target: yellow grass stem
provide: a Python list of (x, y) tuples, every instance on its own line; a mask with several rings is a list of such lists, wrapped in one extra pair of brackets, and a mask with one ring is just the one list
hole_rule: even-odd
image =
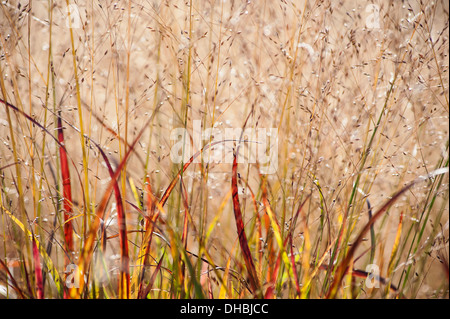
[(81, 104), (81, 94), (78, 73), (77, 57), (74, 38), (74, 34), (72, 26), (72, 20), (70, 6), (70, 1), (66, 0), (68, 21), (69, 23), (69, 28), (71, 47), (73, 66), (75, 84), (76, 92), (76, 97), (80, 132), (79, 135), (82, 153), (82, 161), (84, 176), (84, 185), (83, 194), (86, 205), (86, 207), (84, 207), (85, 213), (83, 217), (83, 222), (82, 231), (84, 240), (86, 240), (86, 234), (88, 227), (88, 217), (91, 211), (91, 206), (89, 190), (89, 183), (88, 156), (86, 148), (86, 143), (85, 132), (83, 122), (83, 114)]

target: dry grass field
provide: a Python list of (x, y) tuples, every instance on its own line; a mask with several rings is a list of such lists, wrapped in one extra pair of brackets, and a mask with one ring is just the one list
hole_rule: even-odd
[(3, 0), (0, 9), (0, 298), (153, 298), (170, 299), (193, 298), (359, 298), (449, 298), (449, 2), (442, 0), (369, 1), (165, 0), (103, 1)]

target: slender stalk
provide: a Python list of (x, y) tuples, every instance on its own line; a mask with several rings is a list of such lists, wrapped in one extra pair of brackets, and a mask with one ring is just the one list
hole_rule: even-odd
[(78, 71), (77, 58), (74, 37), (74, 33), (72, 25), (71, 9), (69, 0), (66, 0), (68, 21), (69, 23), (69, 28), (73, 66), (75, 84), (76, 92), (76, 96), (78, 115), (80, 133), (79, 134), (80, 141), (80, 145), (82, 152), (82, 161), (84, 176), (84, 185), (83, 194), (86, 205), (84, 208), (83, 222), (82, 227), (83, 238), (86, 239), (86, 234), (88, 226), (88, 217), (91, 212), (91, 205), (89, 191), (89, 179), (88, 160), (88, 156), (86, 148), (86, 142), (84, 126), (83, 121), (83, 114), (81, 104), (81, 95)]

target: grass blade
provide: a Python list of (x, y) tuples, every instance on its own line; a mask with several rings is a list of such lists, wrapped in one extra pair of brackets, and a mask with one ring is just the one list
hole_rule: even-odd
[(32, 245), (34, 262), (34, 266), (36, 286), (36, 290), (37, 298), (40, 299), (44, 299), (44, 289), (43, 282), (42, 271), (40, 263), (39, 253), (35, 238), (33, 235), (32, 241)]
[[(397, 229), (397, 231), (392, 250), (388, 266), (387, 278), (391, 278), (390, 277), (394, 269), (395, 263), (394, 264), (395, 257), (397, 253), (401, 236), (402, 231), (403, 217), (404, 215), (402, 211), (399, 218), (399, 223)], [(389, 290), (391, 284), (389, 281), (387, 289), (386, 290), (386, 295)]]
[(142, 282), (139, 286), (137, 289), (139, 280), (143, 278), (150, 250), (151, 242), (151, 237), (153, 233), (154, 226), (159, 217), (160, 212), (164, 212), (163, 208), (169, 197), (183, 173), (190, 165), (194, 160), (196, 158), (209, 148), (215, 145), (222, 143), (236, 141), (234, 140), (225, 140), (221, 141), (217, 141), (206, 145), (192, 156), (183, 166), (172, 180), (159, 201), (157, 201), (152, 194), (150, 181), (147, 176), (147, 189), (149, 217), (146, 219), (145, 234), (141, 245), (133, 274), (133, 279), (131, 284), (132, 298), (136, 298), (142, 288)]
[(57, 270), (54, 266), (51, 258), (47, 254), (45, 249), (40, 243), (37, 239), (17, 218), (3, 206), (2, 207), (3, 211), (9, 216), (14, 223), (16, 223), (19, 228), (25, 233), (28, 238), (32, 238), (34, 241), (38, 250), (51, 274), (57, 289), (61, 297), (63, 294), (64, 289), (61, 280), (61, 278)]
[[(264, 296), (265, 299), (271, 299), (274, 297), (274, 293), (276, 284), (276, 280), (278, 277), (278, 273), (281, 263), (281, 256), (282, 258), (281, 251), (280, 251), (277, 258), (273, 268), (273, 272), (270, 274), (269, 281), (270, 284), (266, 291), (265, 295)], [(284, 246), (287, 244), (288, 238), (286, 238), (284, 242)], [(270, 267), (269, 268), (270, 271), (272, 268)]]
[[(143, 127), (137, 135), (130, 147), (125, 154), (115, 171), (111, 179), (96, 211), (96, 216), (91, 224), (91, 225), (85, 244), (80, 255), (79, 265), (79, 270), (83, 275), (87, 269), (92, 257), (96, 235), (98, 230), (106, 208), (109, 197), (115, 186), (117, 179), (125, 165), (135, 146), (141, 137), (148, 125), (152, 120), (159, 109), (158, 107), (144, 124)], [(72, 297), (79, 298), (84, 288), (84, 281), (81, 280), (79, 288), (72, 291), (71, 293)]]
[[(62, 123), (61, 117), (59, 114), (58, 119), (58, 125), (57, 129), (58, 135), (60, 156), (60, 160), (62, 179), (63, 188), (64, 226), (64, 238), (65, 236), (64, 246), (67, 252), (66, 256), (71, 256), (74, 246), (73, 239), (73, 227), (71, 219), (72, 215), (72, 196), (70, 174), (68, 161), (66, 148), (65, 148), (63, 128)], [(66, 266), (71, 262), (66, 258)]]
[(9, 286), (13, 288), (16, 293), (23, 299), (25, 299), (28, 297), (26, 296), (25, 296), (22, 290), (23, 289), (20, 289), (15, 279), (11, 273), (5, 262), (1, 259), (0, 260), (0, 270), (6, 272), (6, 276), (4, 277), (9, 277), (10, 282)]
[(255, 295), (260, 288), (258, 278), (256, 270), (248, 244), (247, 235), (246, 237), (240, 206), (238, 194), (237, 179), (237, 156), (238, 151), (237, 150), (234, 156), (232, 171), (232, 193), (233, 207), (238, 235), (239, 241), (248, 273), (251, 287)]
[(119, 297), (123, 299), (129, 299), (130, 295), (130, 283), (129, 260), (129, 255), (127, 235), (126, 216), (124, 209), (122, 197), (120, 191), (117, 180), (113, 179), (115, 175), (109, 160), (108, 158), (100, 146), (96, 144), (106, 164), (111, 178), (114, 183), (113, 189), (114, 191), (117, 207), (117, 212), (119, 233), (119, 237), (121, 257), (120, 271), (119, 290)]
[(449, 168), (447, 167), (439, 169), (432, 172), (426, 176), (422, 176), (414, 180), (405, 186), (393, 195), (372, 217), (366, 224), (352, 245), (347, 254), (343, 260), (340, 264), (333, 281), (327, 294), (327, 298), (332, 298), (336, 296), (338, 285), (339, 285), (347, 270), (347, 268), (356, 250), (356, 249), (363, 240), (364, 235), (368, 232), (375, 221), (380, 218), (387, 209), (404, 193), (417, 183), (426, 180), (435, 176), (444, 174), (449, 172)]
[(162, 262), (164, 258), (164, 252), (157, 265), (155, 270), (152, 275), (146, 288), (143, 294), (138, 296), (139, 299), (145, 298), (150, 292), (153, 287), (156, 277), (160, 270), (162, 265)]
[(264, 179), (262, 187), (262, 199), (265, 209), (270, 221), (275, 239), (279, 247), (281, 256), (284, 263), (288, 271), (289, 278), (295, 278), (291, 265), (291, 261), (290, 261), (285, 248), (287, 243), (286, 238), (284, 242), (283, 241), (281, 233), (281, 229), (279, 224), (267, 198), (267, 190), (265, 185), (266, 181)]

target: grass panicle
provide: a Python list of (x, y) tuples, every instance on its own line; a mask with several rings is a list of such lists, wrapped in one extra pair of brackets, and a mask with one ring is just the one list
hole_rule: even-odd
[(449, 4), (445, 1), (306, 1), (234, 1), (98, 2), (48, 1), (2, 1), (0, 10), (0, 299), (215, 299), (303, 299), (448, 298), (449, 256), (449, 78)]

